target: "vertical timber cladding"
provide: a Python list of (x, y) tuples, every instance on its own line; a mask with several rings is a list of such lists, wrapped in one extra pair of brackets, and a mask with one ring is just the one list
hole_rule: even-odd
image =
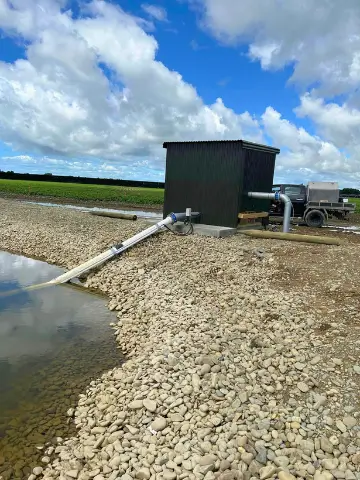
[(232, 227), (236, 227), (237, 221), (239, 197), (243, 173), (243, 162), (241, 152), (241, 144), (237, 142), (210, 141), (208, 142), (174, 142), (164, 143), (164, 149), (167, 147), (164, 208), (164, 216), (173, 211), (183, 212), (189, 206), (195, 211), (201, 212), (200, 223), (205, 224)]
[(164, 216), (173, 211), (183, 212), (188, 206), (195, 210), (201, 212), (200, 222), (204, 224), (232, 227), (236, 227), (238, 222), (238, 213), (246, 211), (268, 211), (269, 202), (265, 200), (249, 199), (246, 193), (250, 191), (271, 192), (272, 188), (276, 154), (280, 150), (269, 147), (240, 140), (232, 141), (169, 142), (165, 142), (163, 146), (167, 149), (164, 208)]
[(272, 192), (273, 179), (274, 175), (276, 155), (281, 151), (278, 149), (267, 147), (263, 147), (259, 145), (249, 144), (250, 148), (246, 148), (246, 143), (243, 151), (244, 157), (244, 175), (243, 190), (241, 194), (239, 206), (239, 212), (251, 211), (258, 212), (264, 211), (268, 212), (270, 207), (270, 201), (251, 198), (247, 197), (247, 192)]

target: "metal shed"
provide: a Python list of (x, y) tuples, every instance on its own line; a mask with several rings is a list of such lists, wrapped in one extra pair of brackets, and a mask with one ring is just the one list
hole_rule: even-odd
[(163, 147), (167, 149), (166, 164), (164, 210), (164, 217), (171, 211), (184, 211), (187, 206), (201, 213), (200, 223), (204, 224), (231, 227), (237, 227), (239, 213), (247, 211), (257, 212), (268, 211), (270, 203), (266, 200), (249, 199), (245, 194), (250, 191), (271, 192), (272, 188), (276, 156), (280, 151), (279, 149), (242, 140), (224, 141), (164, 142)]

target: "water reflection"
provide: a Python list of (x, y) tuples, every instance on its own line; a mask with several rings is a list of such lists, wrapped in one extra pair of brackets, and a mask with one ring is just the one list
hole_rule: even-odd
[[(90, 339), (97, 335), (97, 328), (91, 328), (99, 323), (99, 315), (104, 326), (108, 324), (112, 315), (104, 307), (104, 301), (100, 301), (98, 297), (80, 292), (67, 287), (58, 286), (36, 291), (21, 291), (15, 295), (0, 297), (0, 360), (4, 358), (12, 361), (24, 355), (40, 355), (52, 349), (59, 341), (75, 335)], [(4, 292), (19, 289), (30, 284), (44, 282), (62, 273), (61, 269), (38, 261), (1, 252), (0, 257), (1, 268), (0, 273), (0, 291)]]
[[(110, 368), (121, 364), (122, 360), (108, 324), (116, 319), (115, 315), (107, 309), (105, 299), (67, 286), (56, 286), (42, 290), (28, 291), (20, 290), (26, 286), (47, 281), (62, 273), (62, 269), (34, 260), (0, 251), (0, 474), (5, 480), (26, 478), (30, 470), (39, 460), (40, 452), (34, 447), (40, 443), (44, 444), (56, 436), (64, 436), (71, 433), (73, 427), (66, 424), (66, 410), (76, 403), (77, 395), (82, 392), (91, 380)], [(6, 297), (2, 293), (20, 289), (18, 293)]]

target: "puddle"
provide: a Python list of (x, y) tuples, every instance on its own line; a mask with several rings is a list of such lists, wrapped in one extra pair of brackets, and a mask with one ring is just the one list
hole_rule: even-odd
[(360, 226), (351, 226), (333, 225), (326, 225), (322, 228), (327, 228), (331, 230), (328, 230), (334, 232), (349, 233), (360, 234)]
[[(75, 434), (75, 429), (65, 413), (69, 408), (75, 406), (79, 393), (83, 393), (90, 381), (100, 376), (104, 372), (123, 363), (123, 358), (117, 348), (109, 323), (116, 320), (116, 316), (106, 308), (107, 301), (103, 296), (91, 294), (69, 286), (56, 286), (42, 290), (21, 291), (15, 295), (0, 297), (0, 476), (5, 480), (21, 480), (28, 477), (33, 467), (39, 465), (44, 452), (37, 448), (49, 443), (56, 444), (56, 437), (64, 438)], [(62, 269), (32, 259), (0, 252), (0, 294), (33, 284), (47, 281), (62, 273)]]
[(107, 212), (127, 214), (132, 215), (136, 215), (140, 218), (162, 219), (162, 212), (154, 211), (146, 211), (135, 209), (136, 210), (126, 209), (115, 209), (92, 207), (94, 208), (72, 205), (64, 204), (60, 204), (41, 202), (37, 202), (25, 201), (21, 203), (34, 204), (49, 207), (54, 207), (70, 209), (86, 212), (94, 211), (99, 212)]

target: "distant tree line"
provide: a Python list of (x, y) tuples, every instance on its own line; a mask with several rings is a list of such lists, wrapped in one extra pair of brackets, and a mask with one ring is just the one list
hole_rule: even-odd
[[(137, 187), (154, 188), (164, 188), (164, 182), (150, 182), (146, 181), (124, 180), (120, 179), (98, 178), (53, 175), (52, 173), (48, 172), (43, 174), (16, 173), (13, 171), (4, 171), (0, 170), (0, 179), (13, 179), (33, 181), (61, 182), (66, 183), (92, 184), (105, 185)], [(341, 196), (356, 197), (360, 197), (360, 190), (355, 188), (345, 188), (339, 191)]]
[(340, 191), (340, 196), (343, 197), (349, 197), (356, 198), (360, 197), (360, 190), (355, 188), (345, 188), (341, 190)]
[(144, 181), (126, 180), (118, 179), (98, 178), (67, 176), (54, 175), (51, 173), (40, 174), (18, 173), (11, 171), (0, 171), (0, 179), (12, 179), (16, 180), (39, 181), (86, 184), (106, 185), (135, 187), (156, 188), (164, 188), (164, 182), (152, 182)]

